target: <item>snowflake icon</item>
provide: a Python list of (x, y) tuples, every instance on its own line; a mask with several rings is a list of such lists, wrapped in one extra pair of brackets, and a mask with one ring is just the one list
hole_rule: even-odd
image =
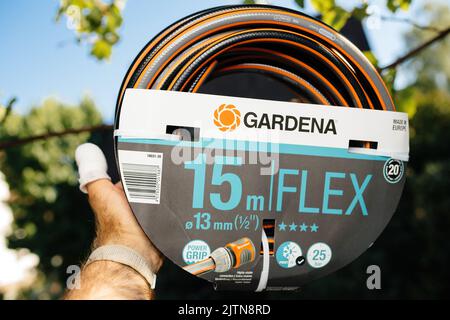
[(287, 259), (291, 259), (300, 255), (299, 252), (299, 248), (296, 244), (291, 242), (283, 248), (283, 257)]

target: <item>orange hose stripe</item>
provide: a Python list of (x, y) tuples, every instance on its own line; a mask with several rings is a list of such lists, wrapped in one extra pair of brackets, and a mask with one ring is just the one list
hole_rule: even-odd
[[(355, 76), (355, 79), (356, 81), (362, 89), (363, 92), (365, 97), (369, 104), (370, 109), (374, 109), (374, 107), (371, 100), (368, 95), (366, 91), (359, 80), (359, 78)], [(342, 61), (341, 57), (338, 55), (332, 50), (331, 51), (331, 52), (337, 59), (341, 61), (345, 64), (347, 62), (343, 61)]]
[[(334, 70), (334, 71), (338, 73), (349, 88), (357, 102), (358, 107), (362, 109), (362, 105), (356, 92), (346, 78), (337, 67), (330, 63), (328, 63)], [(280, 39), (271, 39), (272, 41), (279, 42), (289, 43), (294, 45), (299, 46), (314, 54), (316, 56), (320, 58), (324, 58), (323, 57), (319, 55), (313, 50), (303, 45), (288, 40)], [(250, 40), (244, 41), (238, 44), (239, 45), (243, 44), (244, 43), (261, 42), (261, 40), (259, 39), (253, 39), (255, 40)], [(175, 79), (171, 84), (170, 88), (173, 88), (172, 87), (175, 82)], [(322, 59), (324, 60), (328, 62), (330, 62), (326, 59)], [(215, 56), (219, 55), (217, 54), (212, 57), (217, 57)], [(222, 53), (222, 51), (219, 53), (219, 54)]]
[[(214, 61), (208, 68), (202, 76), (194, 87), (192, 92), (197, 92), (200, 87), (208, 77), (217, 65), (219, 63), (216, 61)], [(181, 91), (183, 91), (184, 88), (187, 83), (183, 86), (183, 87)]]
[(180, 22), (167, 30), (160, 35), (149, 44), (147, 45), (143, 51), (136, 60), (134, 64), (131, 67), (131, 68), (126, 77), (123, 88), (119, 94), (119, 101), (121, 101), (127, 85), (135, 71), (139, 65), (148, 53), (153, 47), (154, 45), (179, 26), (181, 22)]
[(235, 65), (237, 66), (232, 66), (221, 69), (223, 71), (235, 70), (250, 69), (254, 69), (267, 71), (277, 73), (289, 78), (290, 79), (309, 89), (309, 90), (316, 98), (320, 100), (322, 104), (327, 105), (329, 104), (327, 100), (321, 95), (317, 93), (315, 89), (307, 82), (302, 79), (280, 69), (268, 66), (256, 65), (249, 66), (247, 65)]
[[(222, 16), (228, 16), (232, 14), (237, 14), (235, 12), (249, 10), (247, 9), (234, 10), (230, 13), (224, 13), (222, 12), (217, 14), (212, 17), (204, 16), (200, 21), (204, 20), (189, 27), (182, 31), (175, 37), (166, 44), (166, 46), (170, 46), (170, 45), (181, 37), (190, 30), (201, 26), (209, 22), (210, 18), (216, 18)], [(186, 48), (191, 44), (199, 39), (203, 37), (221, 30), (228, 28), (233, 25), (226, 25), (204, 33), (196, 37), (184, 45), (175, 52), (171, 57), (171, 58)], [(139, 83), (151, 64), (152, 64), (156, 55), (149, 62), (140, 75), (135, 83)], [(164, 63), (162, 67), (159, 70), (164, 67), (168, 63)], [(166, 62), (171, 60), (167, 59)], [(148, 89), (151, 84), (149, 83)]]
[[(293, 25), (282, 22), (277, 21), (277, 24), (282, 25), (294, 27), (311, 33), (320, 38), (328, 43), (333, 45), (334, 43), (327, 38), (318, 33), (315, 33), (314, 31), (300, 27), (300, 26)], [(366, 77), (369, 82), (373, 85), (374, 85), (370, 78), (367, 74), (354, 59), (345, 52), (341, 52), (341, 50), (337, 50), (341, 53), (342, 53), (354, 63), (358, 68)], [(244, 25), (250, 23), (252, 24), (260, 22), (266, 22), (264, 21), (253, 21), (251, 22), (245, 22), (233, 24), (233, 26), (236, 25)], [(384, 102), (382, 98), (380, 97), (378, 92), (376, 92), (376, 93), (380, 100), (384, 109), (385, 109)], [(296, 15), (282, 11), (277, 11), (278, 13), (287, 14), (295, 17)], [(313, 20), (306, 17), (302, 17), (306, 20), (317, 23)], [(374, 70), (376, 75), (380, 78), (381, 82), (384, 86), (384, 84), (375, 69)], [(335, 31), (328, 27), (329, 31), (330, 31), (334, 33)], [(266, 11), (272, 12), (272, 10), (268, 10)], [(340, 49), (338, 48), (336, 47), (336, 49)]]
[[(296, 14), (279, 10), (254, 8), (245, 8), (241, 9), (234, 9), (233, 12), (225, 12), (227, 13), (220, 12), (216, 15), (205, 16), (205, 20), (201, 23), (197, 23), (181, 31), (179, 35), (170, 41), (167, 45), (179, 38), (184, 33), (193, 28), (198, 27), (211, 21), (211, 20), (220, 16), (229, 16), (240, 11), (257, 12), (265, 13), (266, 12), (277, 13), (298, 18)], [(312, 34), (329, 44), (344, 56), (354, 63), (357, 68), (365, 75), (368, 82), (374, 87), (374, 83), (363, 68), (359, 64), (355, 59), (346, 52), (340, 48), (336, 46), (332, 40), (314, 31), (297, 25), (293, 25), (288, 23), (277, 21), (276, 23), (279, 25), (289, 26)], [(231, 26), (236, 26), (250, 24), (255, 24), (259, 22), (264, 23), (268, 21), (255, 21), (236, 23)], [(377, 90), (374, 90), (379, 99), (383, 109), (386, 110), (386, 106), (384, 101)], [(385, 85), (375, 68), (369, 64), (372, 69), (373, 69), (374, 73), (379, 79), (381, 84), (387, 90)], [(146, 72), (148, 67), (152, 62), (153, 58), (141, 74), (136, 83), (140, 83), (142, 75)], [(335, 34), (337, 32), (325, 25), (321, 25), (321, 27)], [(126, 79), (124, 87), (120, 95), (121, 98), (131, 76)], [(318, 22), (303, 15), (302, 18), (315, 24)], [(203, 36), (210, 34), (212, 32), (216, 32), (224, 28), (218, 28), (202, 35)], [(134, 69), (138, 64), (138, 62), (142, 61), (142, 58), (145, 54), (146, 50), (141, 56), (135, 64)], [(183, 46), (180, 50), (190, 45), (191, 42), (196, 41), (198, 37)], [(392, 100), (389, 95), (390, 101), (395, 110)], [(226, 28), (231, 27), (228, 24)], [(164, 47), (160, 48), (164, 50)], [(148, 46), (150, 49), (151, 45)]]
[[(221, 39), (224, 36), (222, 35), (218, 35), (202, 43), (200, 43), (196, 46), (195, 46), (190, 49), (185, 53), (183, 55), (181, 59), (181, 61), (186, 57), (187, 57), (200, 48), (197, 47), (206, 46), (214, 42)], [(162, 84), (164, 83), (170, 74), (177, 66), (175, 65), (173, 66), (172, 66), (166, 74), (166, 76), (160, 81), (159, 82), (159, 86), (158, 86), (154, 89), (160, 89)], [(155, 81), (156, 79), (158, 77), (155, 77)], [(227, 33), (227, 35), (229, 34), (231, 33)]]
[[(272, 50), (260, 48), (252, 48), (252, 50), (262, 52), (268, 53), (274, 55), (279, 56), (296, 64), (303, 68), (307, 69), (308, 70), (312, 73), (318, 78), (322, 80), (333, 92), (344, 106), (346, 103), (345, 99), (343, 97), (337, 89), (324, 77), (318, 72), (317, 71), (301, 61), (285, 54), (277, 52)], [(234, 51), (245, 51), (245, 48), (235, 48)]]
[[(304, 97), (294, 90), (293, 90), (288, 86), (286, 86), (286, 89), (292, 93), (295, 97), (299, 99), (303, 99)], [(219, 69), (214, 71), (214, 76), (220, 76), (220, 73), (222, 73), (222, 69)], [(251, 57), (253, 56), (248, 56)]]
[[(328, 38), (324, 36), (319, 33), (315, 33), (314, 31), (303, 28), (299, 26), (293, 26), (300, 29), (314, 34), (329, 44), (336, 49), (347, 58), (351, 60), (365, 76), (367, 80), (371, 83), (372, 87), (376, 87), (371, 79), (371, 78), (366, 72), (353, 57), (343, 50), (338, 50), (341, 48), (333, 46), (335, 43)], [(387, 92), (387, 89), (381, 77), (371, 63), (367, 63), (373, 70), (375, 75), (379, 78), (380, 82)], [(379, 93), (378, 90), (374, 90), (381, 103), (383, 110), (387, 109), (383, 99), (382, 98)], [(322, 27), (333, 33), (337, 33), (336, 31), (324, 24), (320, 27)], [(308, 17), (304, 16), (302, 18), (309, 21), (313, 23), (317, 23), (316, 21)], [(284, 13), (291, 16), (295, 18), (298, 16), (294, 14), (289, 12)], [(390, 96), (389, 97), (391, 104), (395, 111), (395, 106)], [(284, 25), (284, 23), (280, 22), (279, 23)], [(280, 12), (282, 11), (277, 11)]]
[[(343, 80), (349, 88), (352, 93), (357, 101), (358, 108), (363, 108), (358, 96), (353, 88), (349, 82), (346, 78), (335, 65), (329, 62), (329, 60), (317, 54), (317, 52), (308, 47), (289, 40), (281, 39), (267, 38), (269, 39), (254, 39), (243, 41), (239, 43), (230, 46), (220, 51), (215, 54), (202, 64), (199, 68), (201, 68), (210, 60), (214, 59), (223, 52), (242, 44), (260, 42), (265, 42), (270, 40), (272, 42), (277, 42), (286, 43), (295, 46), (300, 47), (308, 51), (317, 56), (328, 63), (333, 70), (341, 76)], [(178, 75), (182, 74), (188, 67), (190, 64), (188, 61), (179, 73)], [(190, 61), (193, 61), (199, 57), (206, 49), (196, 54)], [(168, 89), (171, 90), (176, 81), (176, 77), (170, 85)], [(271, 31), (272, 29), (254, 29), (257, 30), (267, 30)], [(239, 34), (247, 31), (243, 31), (236, 34)], [(189, 79), (186, 81), (189, 82)]]

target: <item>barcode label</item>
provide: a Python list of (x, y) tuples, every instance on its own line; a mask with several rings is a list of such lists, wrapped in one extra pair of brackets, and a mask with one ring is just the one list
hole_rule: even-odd
[(162, 175), (162, 166), (163, 154), (151, 152), (129, 151), (119, 150), (119, 159), (121, 170), (122, 181), (129, 201), (137, 203), (145, 203), (160, 204), (160, 198)]

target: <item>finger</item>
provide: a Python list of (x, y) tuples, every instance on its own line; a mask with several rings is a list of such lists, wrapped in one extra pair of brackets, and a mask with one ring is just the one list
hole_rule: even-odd
[(123, 185), (121, 181), (120, 181), (115, 184), (114, 185), (115, 188), (117, 192), (118, 192), (124, 196), (125, 198), (126, 196), (125, 191)]
[(85, 185), (86, 190), (90, 198), (98, 198), (97, 195), (104, 194), (106, 194), (111, 191), (114, 187), (114, 186), (109, 179), (105, 179), (101, 178), (103, 179), (98, 179)]
[(111, 179), (107, 173), (107, 164), (106, 159), (103, 153), (100, 148), (95, 145), (91, 143), (86, 143), (81, 145), (76, 149), (75, 153), (75, 157), (78, 167), (79, 174), (80, 190), (85, 193), (87, 192), (86, 186), (92, 182), (101, 179)]
[(122, 191), (124, 191), (123, 185), (121, 181), (120, 181), (116, 183), (115, 186), (116, 188)]
[(106, 179), (99, 179), (89, 183), (85, 187), (87, 191), (89, 203), (92, 209), (98, 220), (98, 221), (102, 222), (104, 217), (109, 215), (108, 210), (111, 199), (110, 195), (115, 192), (114, 187), (110, 180)]

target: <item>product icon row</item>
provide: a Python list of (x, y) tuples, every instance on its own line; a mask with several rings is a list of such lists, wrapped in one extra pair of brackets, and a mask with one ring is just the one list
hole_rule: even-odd
[(313, 268), (322, 268), (330, 262), (332, 255), (332, 251), (330, 247), (326, 244), (322, 242), (318, 242), (312, 245), (308, 250), (305, 257), (303, 254), (301, 247), (296, 243), (292, 241), (286, 241), (279, 246), (276, 252), (276, 260), (279, 266), (283, 268), (291, 268), (302, 265), (306, 262)]

